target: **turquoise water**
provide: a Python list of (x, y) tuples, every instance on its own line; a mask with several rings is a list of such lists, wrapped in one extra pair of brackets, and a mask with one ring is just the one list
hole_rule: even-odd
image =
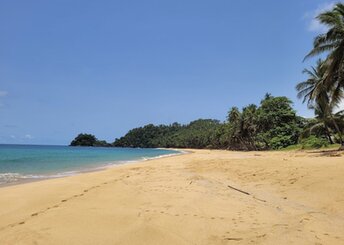
[(127, 162), (145, 160), (160, 157), (165, 155), (178, 154), (179, 152), (171, 150), (155, 149), (110, 148), (94, 147), (80, 147), (58, 146), (19, 145), (0, 145), (0, 184), (17, 182), (22, 180), (59, 177), (71, 175), (84, 171), (93, 170), (115, 164), (119, 164)]

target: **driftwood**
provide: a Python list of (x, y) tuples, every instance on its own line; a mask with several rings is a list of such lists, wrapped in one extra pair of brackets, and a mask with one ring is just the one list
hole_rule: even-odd
[(257, 200), (262, 202), (266, 202), (266, 200), (261, 199), (254, 196), (252, 197)]
[(236, 188), (229, 185), (227, 186), (232, 189), (247, 195), (250, 195), (250, 193), (244, 191)]
[(241, 238), (225, 238), (225, 240), (236, 241), (244, 240)]
[[(228, 187), (234, 190), (244, 194), (247, 195), (251, 195), (251, 194), (245, 191), (239, 189), (232, 186), (228, 185)], [(266, 202), (266, 200), (260, 199), (254, 196), (253, 197), (253, 198), (259, 201)]]

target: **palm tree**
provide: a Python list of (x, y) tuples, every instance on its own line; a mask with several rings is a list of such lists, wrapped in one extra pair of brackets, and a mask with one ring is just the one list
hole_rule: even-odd
[(331, 93), (331, 103), (336, 105), (343, 99), (344, 79), (344, 4), (338, 2), (331, 11), (327, 11), (318, 15), (317, 18), (320, 22), (328, 27), (328, 31), (324, 34), (321, 34), (316, 37), (313, 44), (313, 48), (304, 59), (325, 53), (328, 55), (325, 61), (326, 65), (326, 69), (323, 78), (323, 82)]
[(257, 150), (255, 139), (256, 134), (257, 130), (256, 119), (256, 114), (257, 106), (253, 104), (243, 108), (241, 113), (237, 107), (232, 107), (228, 113), (228, 117), (227, 117), (230, 127), (230, 137), (229, 142), (232, 148), (238, 149), (251, 150)]
[(308, 80), (301, 82), (296, 85), (296, 89), (298, 92), (297, 96), (299, 99), (303, 99), (303, 103), (307, 102), (308, 108), (312, 108), (315, 101), (319, 102), (321, 101), (324, 106), (329, 104), (329, 96), (327, 90), (327, 88), (324, 83), (324, 79), (326, 68), (325, 62), (320, 59), (318, 59), (315, 67), (311, 67), (311, 69), (304, 69), (303, 72), (304, 74), (308, 75)]
[[(243, 140), (241, 136), (241, 114), (238, 108), (236, 107), (232, 107), (228, 113), (227, 119), (229, 123), (231, 131), (230, 129), (230, 131), (229, 140), (231, 147), (237, 148), (238, 146), (238, 144), (244, 145)], [(239, 148), (241, 147), (240, 145)]]
[(228, 113), (227, 119), (229, 123), (234, 124), (238, 124), (240, 120), (241, 116), (241, 114), (238, 108), (236, 107), (232, 107)]
[(327, 69), (328, 69), (326, 61), (319, 59), (316, 64), (316, 67), (312, 67), (311, 70), (306, 69), (302, 72), (308, 75), (308, 80), (301, 82), (296, 86), (297, 93), (298, 98), (303, 98), (303, 103), (307, 102), (308, 107), (315, 110), (316, 120), (314, 125), (311, 124), (309, 129), (306, 129), (311, 131), (319, 127), (323, 127), (329, 139), (330, 143), (332, 143), (330, 126), (334, 127), (338, 134), (340, 143), (343, 147), (343, 143), (342, 132), (339, 126), (342, 124), (338, 118), (333, 115), (333, 110), (336, 103), (333, 103), (333, 91), (329, 90), (325, 83)]
[(338, 125), (343, 125), (342, 117), (341, 112), (335, 113), (332, 117), (332, 118), (328, 116), (328, 113), (324, 113), (324, 111), (320, 107), (316, 105), (313, 109), (315, 110), (315, 118), (308, 121), (306, 126), (303, 131), (301, 135), (301, 138), (305, 138), (312, 134), (316, 134), (318, 136), (322, 135), (326, 136), (330, 143), (331, 144), (333, 144), (332, 133), (334, 131), (336, 131), (333, 121)]
[(256, 134), (258, 129), (257, 126), (257, 116), (256, 112), (257, 110), (257, 106), (253, 104), (251, 104), (243, 108), (242, 113), (242, 121), (241, 132), (243, 137), (245, 138), (250, 149), (257, 150), (255, 139)]

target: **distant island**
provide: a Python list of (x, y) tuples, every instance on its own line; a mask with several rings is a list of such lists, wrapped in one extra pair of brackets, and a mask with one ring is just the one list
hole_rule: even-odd
[[(206, 149), (254, 150), (272, 150), (292, 147), (296, 145), (301, 148), (318, 148), (330, 145), (328, 144), (340, 143), (340, 135), (336, 133), (335, 125), (330, 121), (320, 117), (309, 119), (298, 116), (292, 106), (292, 101), (284, 96), (275, 97), (270, 94), (266, 94), (259, 106), (252, 104), (245, 107), (240, 110), (236, 107), (232, 107), (227, 114), (227, 119), (224, 123), (213, 119), (199, 119), (184, 125), (177, 123), (173, 123), (169, 125), (155, 125), (151, 124), (130, 130), (127, 134), (111, 143), (102, 140), (98, 140), (94, 135), (88, 134), (80, 134), (71, 142), (71, 146), (131, 147), (150, 148), (183, 148)], [(343, 113), (337, 113), (334, 118), (338, 124), (342, 121)]]
[(103, 140), (98, 140), (94, 135), (90, 134), (86, 134), (80, 133), (70, 144), (70, 146), (84, 146), (103, 147), (108, 147), (112, 146), (112, 145)]

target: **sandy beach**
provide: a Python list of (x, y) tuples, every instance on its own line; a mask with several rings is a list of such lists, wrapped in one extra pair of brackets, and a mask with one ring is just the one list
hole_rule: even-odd
[(0, 188), (0, 244), (168, 244), (334, 244), (344, 244), (344, 155), (336, 152), (240, 152), (200, 150), (194, 151), (190, 154), (181, 155), (119, 166), (101, 171), (88, 173), (57, 179), (53, 179)]

